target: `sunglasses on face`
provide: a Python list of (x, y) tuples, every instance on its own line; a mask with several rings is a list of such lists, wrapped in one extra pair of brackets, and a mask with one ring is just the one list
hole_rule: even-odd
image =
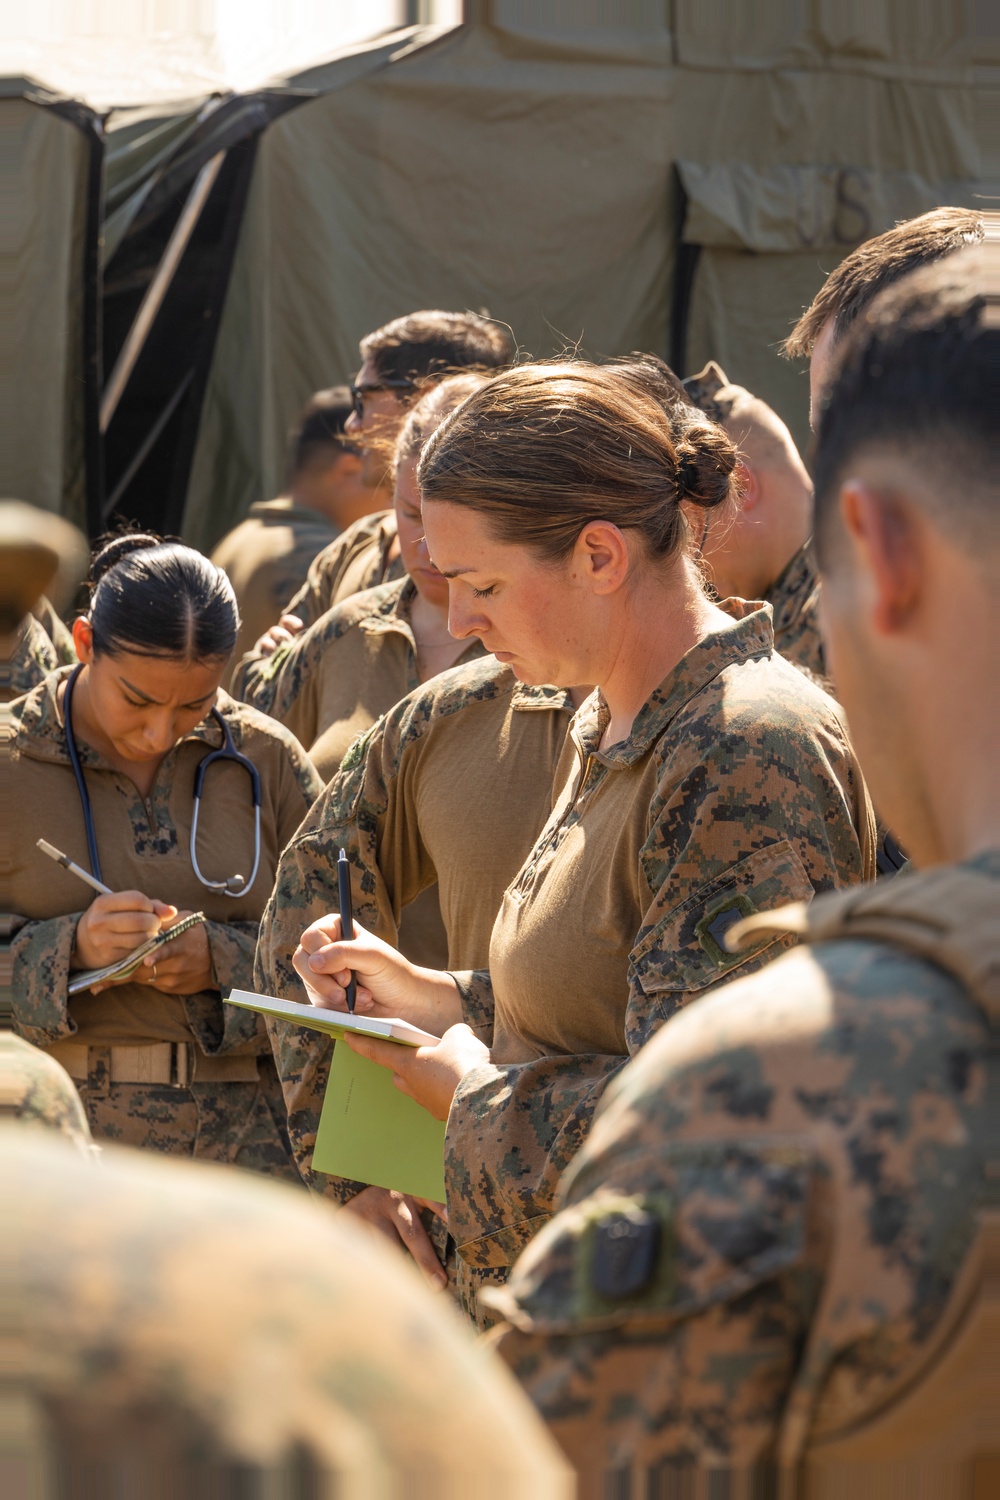
[(402, 379), (398, 380), (388, 380), (378, 383), (359, 386), (352, 382), (349, 388), (352, 400), (354, 412), (360, 422), (364, 417), (364, 400), (366, 395), (387, 390), (415, 390), (415, 384), (412, 380)]

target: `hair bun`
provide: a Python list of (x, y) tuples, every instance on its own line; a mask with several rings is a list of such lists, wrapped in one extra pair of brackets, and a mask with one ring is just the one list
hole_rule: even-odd
[(705, 422), (692, 422), (675, 444), (677, 471), (678, 499), (711, 509), (725, 503), (732, 495), (732, 478), (737, 462), (737, 450), (726, 432), (717, 424)]
[(89, 581), (92, 590), (104, 576), (124, 558), (132, 553), (163, 545), (163, 538), (152, 532), (133, 531), (118, 534), (106, 541), (94, 552), (91, 562)]

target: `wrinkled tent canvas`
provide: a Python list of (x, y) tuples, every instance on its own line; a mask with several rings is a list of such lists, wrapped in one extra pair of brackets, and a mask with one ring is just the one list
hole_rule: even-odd
[[(997, 193), (998, 164), (987, 152), (1000, 75), (1000, 27), (990, 6), (891, 0), (860, 10), (816, 0), (794, 7), (750, 7), (721, 0), (622, 0), (618, 5), (498, 0), (458, 29), (410, 28), (268, 86), (289, 105), (260, 119), (246, 200), (218, 311), (217, 335), (198, 395), (183, 494), (183, 532), (207, 548), (257, 500), (281, 489), (287, 430), (312, 389), (344, 380), (356, 366), (359, 336), (391, 317), (420, 306), (485, 308), (512, 326), (522, 350), (543, 357), (577, 346), (596, 356), (649, 348), (690, 372), (710, 357), (778, 407), (805, 444), (808, 394), (802, 372), (778, 358), (776, 346), (830, 269), (856, 244), (901, 218), (945, 202), (972, 204)], [(126, 252), (145, 178), (123, 159), (107, 198), (106, 255)], [(141, 502), (142, 466), (120, 501), (127, 515)], [(42, 503), (72, 506), (66, 477), (61, 498), (50, 483)], [(21, 475), (31, 474), (34, 433), (25, 433)], [(63, 341), (78, 291), (66, 279)], [(186, 122), (177, 116), (157, 128), (183, 134)]]

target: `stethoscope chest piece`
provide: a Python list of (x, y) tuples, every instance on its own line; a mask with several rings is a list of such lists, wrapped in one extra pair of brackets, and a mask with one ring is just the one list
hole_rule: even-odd
[[(253, 886), (258, 872), (261, 850), (261, 785), (259, 772), (251, 760), (237, 751), (230, 729), (219, 710), (213, 707), (211, 713), (222, 730), (223, 744), (203, 758), (196, 769), (193, 792), (193, 809), (190, 842), (190, 858), (195, 875), (206, 888), (235, 899), (246, 894)], [(209, 880), (201, 871), (197, 856), (197, 841), (199, 818), (206, 774), (210, 766), (222, 761), (230, 761), (242, 767), (250, 777), (254, 812), (254, 858), (252, 870), (248, 879), (239, 874), (217, 881)]]

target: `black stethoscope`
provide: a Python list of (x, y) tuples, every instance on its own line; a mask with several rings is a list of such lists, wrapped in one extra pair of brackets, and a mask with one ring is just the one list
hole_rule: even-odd
[[(220, 748), (210, 752), (200, 762), (195, 773), (190, 848), (191, 863), (197, 879), (208, 889), (235, 898), (244, 895), (253, 885), (257, 875), (261, 851), (261, 786), (259, 772), (250, 759), (237, 751), (228, 724), (215, 706), (209, 711), (222, 730), (223, 742)], [(222, 760), (231, 761), (242, 767), (250, 777), (255, 821), (254, 863), (249, 879), (237, 874), (223, 881), (212, 881), (203, 876), (198, 863), (196, 847), (200, 807), (206, 773), (210, 765)], [(72, 727), (72, 696), (76, 680), (83, 669), (83, 663), (73, 670), (66, 683), (63, 710), (67, 750), (76, 781), (83, 813), (91, 870), (96, 879), (102, 879), (91, 803)]]

